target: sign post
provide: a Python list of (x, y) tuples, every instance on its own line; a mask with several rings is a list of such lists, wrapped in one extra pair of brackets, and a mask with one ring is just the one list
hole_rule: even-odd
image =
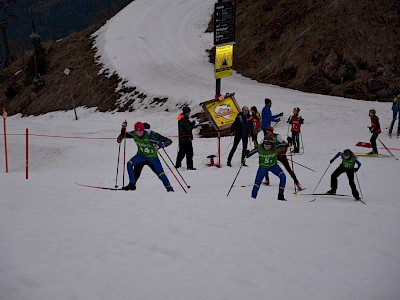
[[(221, 78), (223, 77), (232, 76), (233, 54), (233, 45), (235, 42), (235, 20), (236, 10), (235, 1), (231, 0), (220, 0), (215, 4), (214, 15), (214, 44), (216, 47), (215, 75), (216, 73), (216, 95), (221, 94)], [(230, 58), (226, 57), (226, 61), (222, 60), (218, 62), (220, 65), (217, 69), (217, 52), (220, 51), (225, 52), (228, 48), (225, 46), (220, 48), (218, 45), (230, 45), (229, 50), (231, 54)], [(225, 63), (225, 66), (220, 64)], [(222, 71), (223, 75), (220, 75)]]

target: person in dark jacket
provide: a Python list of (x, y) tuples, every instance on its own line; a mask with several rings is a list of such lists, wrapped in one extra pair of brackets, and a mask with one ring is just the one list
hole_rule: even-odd
[(246, 166), (245, 161), (245, 157), (247, 153), (248, 137), (251, 131), (251, 125), (249, 122), (249, 108), (246, 106), (244, 106), (237, 116), (231, 126), (230, 131), (234, 136), (234, 140), (233, 145), (228, 157), (227, 164), (230, 168), (232, 166), (231, 162), (234, 154), (240, 141), (242, 141), (242, 151), (241, 162), (243, 166)]
[(370, 142), (372, 147), (372, 151), (367, 154), (378, 154), (376, 141), (378, 137), (378, 136), (381, 132), (380, 121), (379, 123), (379, 118), (376, 114), (376, 110), (374, 109), (370, 109), (369, 112), (369, 116), (371, 120), (371, 125), (372, 126), (368, 127), (372, 135), (370, 139)]
[(180, 168), (183, 159), (186, 155), (186, 162), (188, 170), (196, 170), (193, 165), (193, 158), (194, 154), (192, 142), (193, 138), (192, 130), (198, 125), (198, 121), (190, 121), (189, 119), (191, 109), (187, 106), (183, 106), (182, 113), (178, 115), (178, 126), (179, 144), (179, 148), (177, 156), (175, 168)]

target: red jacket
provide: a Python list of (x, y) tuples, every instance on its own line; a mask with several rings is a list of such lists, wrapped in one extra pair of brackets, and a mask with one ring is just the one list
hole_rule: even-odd
[(379, 119), (379, 117), (375, 115), (372, 117), (371, 118), (371, 124), (370, 131), (375, 135), (379, 135), (381, 133), (381, 129)]

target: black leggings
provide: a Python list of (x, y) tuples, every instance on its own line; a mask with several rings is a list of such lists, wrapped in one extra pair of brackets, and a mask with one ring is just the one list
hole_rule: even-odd
[(339, 165), (339, 167), (332, 173), (331, 178), (331, 189), (336, 192), (338, 185), (338, 178), (341, 174), (346, 173), (348, 178), (349, 184), (351, 188), (352, 192), (352, 195), (356, 198), (360, 197), (359, 196), (354, 180), (354, 173), (353, 169), (346, 169), (343, 165)]

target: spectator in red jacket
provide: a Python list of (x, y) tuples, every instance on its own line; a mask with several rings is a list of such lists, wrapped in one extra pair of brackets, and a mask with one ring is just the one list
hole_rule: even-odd
[[(291, 128), (292, 138), (291, 140), (294, 147), (294, 153), (299, 153), (300, 145), (300, 138), (301, 126), (304, 122), (304, 119), (299, 115), (300, 109), (301, 108), (295, 107), (293, 110), (293, 115), (288, 118), (287, 123), (291, 124)], [(288, 140), (289, 142), (289, 137)]]
[(371, 125), (372, 126), (368, 127), (370, 131), (372, 134), (370, 141), (371, 145), (373, 150), (367, 154), (378, 154), (376, 140), (381, 132), (380, 121), (379, 123), (379, 118), (376, 114), (376, 110), (374, 109), (370, 109), (369, 112), (369, 116), (371, 120)]

